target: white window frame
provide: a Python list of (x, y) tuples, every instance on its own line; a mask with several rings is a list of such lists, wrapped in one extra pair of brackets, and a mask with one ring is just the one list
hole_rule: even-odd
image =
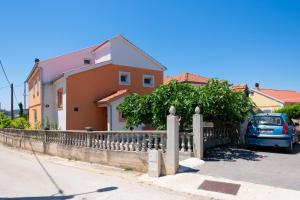
[[(143, 87), (149, 87), (153, 88), (155, 85), (155, 76), (154, 75), (150, 75), (144, 74), (143, 77), (142, 81), (143, 83)], [(152, 79), (152, 83), (150, 84), (145, 84), (144, 80), (147, 79), (150, 78)]]
[[(119, 85), (130, 85), (131, 83), (131, 73), (129, 72), (119, 71)], [(127, 77), (127, 81), (126, 82), (122, 82), (121, 80), (121, 76), (123, 75), (126, 75)]]

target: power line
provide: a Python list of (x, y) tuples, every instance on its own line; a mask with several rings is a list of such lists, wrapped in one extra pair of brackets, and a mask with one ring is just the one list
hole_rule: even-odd
[[(15, 85), (14, 88), (17, 88), (23, 86), (23, 83), (22, 83)], [(1, 87), (0, 86), (0, 90), (3, 89), (9, 88), (11, 86), (9, 85)]]
[[(0, 65), (3, 73), (9, 85), (11, 85), (11, 82), (9, 80), (3, 65), (1, 59), (0, 61)], [(13, 90), (14, 95), (17, 105), (19, 102), (17, 96), (15, 92), (15, 90)]]

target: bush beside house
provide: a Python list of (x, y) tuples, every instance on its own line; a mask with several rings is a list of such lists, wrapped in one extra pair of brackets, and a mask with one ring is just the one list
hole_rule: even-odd
[(202, 114), (204, 115), (204, 120), (209, 121), (223, 121), (236, 123), (244, 121), (249, 112), (253, 109), (254, 105), (244, 93), (231, 90), (227, 81), (223, 81), (212, 79), (211, 78), (205, 86), (197, 87), (190, 84), (179, 83), (175, 81), (172, 81), (165, 85), (162, 85), (156, 89), (153, 93), (145, 96), (140, 96), (136, 94), (127, 97), (123, 103), (119, 105), (118, 109), (126, 119), (126, 127), (128, 128), (137, 126), (143, 124), (150, 124), (157, 129), (166, 129), (166, 116), (168, 115), (168, 111), (171, 106), (175, 106), (177, 115), (180, 116), (180, 123), (181, 129), (188, 128), (192, 123), (192, 116), (194, 113), (195, 106), (200, 106)]
[(12, 128), (21, 129), (25, 129), (29, 128), (29, 125), (28, 120), (24, 117), (19, 117), (13, 120), (9, 117), (5, 116), (4, 114), (0, 112), (0, 128)]
[(279, 113), (283, 113), (287, 114), (290, 118), (295, 119), (300, 119), (300, 104), (291, 104), (287, 105), (280, 109), (274, 111), (274, 112)]

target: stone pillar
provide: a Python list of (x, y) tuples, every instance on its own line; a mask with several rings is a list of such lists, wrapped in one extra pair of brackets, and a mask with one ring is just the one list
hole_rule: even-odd
[(179, 167), (179, 125), (178, 116), (175, 115), (176, 111), (174, 106), (171, 106), (170, 111), (169, 109), (170, 114), (167, 117), (167, 141), (166, 160), (166, 173), (167, 175), (171, 175), (176, 174), (177, 171)]
[(204, 146), (203, 139), (204, 141), (203, 134), (203, 117), (200, 113), (200, 108), (196, 106), (195, 113), (193, 116), (193, 147), (194, 157), (195, 157), (199, 159), (203, 159), (204, 150)]

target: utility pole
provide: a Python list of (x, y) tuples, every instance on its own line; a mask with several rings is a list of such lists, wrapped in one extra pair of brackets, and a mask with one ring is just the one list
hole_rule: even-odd
[(14, 119), (14, 109), (13, 100), (14, 102), (13, 96), (14, 92), (13, 83), (11, 83), (10, 87), (11, 85), (11, 119)]
[(26, 109), (26, 82), (24, 82), (24, 103), (23, 108)]

